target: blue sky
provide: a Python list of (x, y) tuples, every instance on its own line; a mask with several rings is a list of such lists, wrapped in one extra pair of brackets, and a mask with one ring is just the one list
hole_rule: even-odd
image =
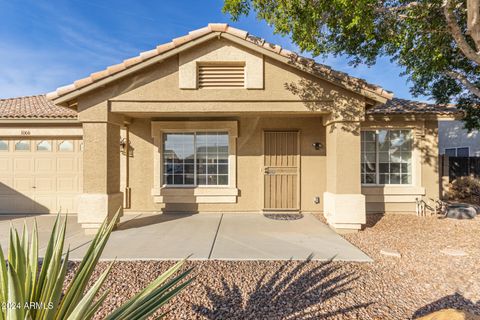
[[(115, 1), (75, 0), (64, 1), (46, 0), (0, 0), (0, 98), (4, 98), (45, 93), (84, 77), (94, 72), (155, 47), (160, 44), (204, 26), (211, 22), (226, 22), (288, 49), (298, 51), (289, 39), (274, 34), (271, 28), (265, 23), (251, 16), (234, 23), (221, 11), (223, 0), (169, 0), (143, 1), (119, 0)], [(373, 67), (360, 66), (355, 68), (348, 66), (348, 60), (343, 57), (316, 58), (335, 69), (343, 71), (394, 91), (396, 97), (411, 98), (406, 78), (399, 75), (403, 70), (384, 57)]]

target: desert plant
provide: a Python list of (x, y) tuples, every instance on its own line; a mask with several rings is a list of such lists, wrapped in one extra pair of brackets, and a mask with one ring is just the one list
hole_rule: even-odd
[(449, 200), (463, 201), (470, 202), (474, 204), (480, 204), (480, 179), (474, 177), (468, 176), (463, 177), (459, 177), (450, 183), (447, 195)]
[[(57, 216), (40, 267), (37, 224), (35, 220), (31, 240), (25, 222), (21, 237), (14, 227), (10, 227), (10, 240), (7, 261), (0, 246), (0, 320), (35, 319), (47, 320), (54, 319), (84, 320), (91, 319), (107, 297), (108, 289), (97, 296), (112, 267), (113, 261), (87, 291), (89, 281), (118, 218), (118, 212), (110, 222), (106, 220), (102, 225), (93, 240), (70, 283), (64, 291), (63, 288), (68, 268), (69, 248), (64, 255), (64, 247), (67, 217), (63, 221)], [(188, 285), (194, 278), (186, 279), (187, 275), (191, 272), (191, 268), (175, 276), (174, 275), (186, 261), (181, 260), (157, 278), (131, 299), (113, 312), (105, 319), (146, 319)]]

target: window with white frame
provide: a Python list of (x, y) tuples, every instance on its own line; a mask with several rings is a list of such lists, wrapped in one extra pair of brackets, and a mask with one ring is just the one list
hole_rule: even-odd
[(20, 140), (16, 142), (14, 146), (15, 151), (30, 151), (30, 141), (28, 140)]
[(0, 151), (8, 151), (8, 146), (9, 148), (8, 142), (7, 140), (0, 140)]
[(403, 129), (399, 130), (382, 129), (373, 131), (361, 131), (361, 183), (367, 185), (402, 184), (412, 184), (412, 158), (413, 142), (412, 131)]
[(36, 148), (37, 151), (52, 151), (52, 146), (50, 141), (46, 140), (42, 140), (37, 143)]
[(228, 132), (183, 132), (181, 133), (164, 133), (163, 150), (163, 181), (165, 185), (182, 186), (224, 186), (228, 185)]
[(445, 151), (445, 155), (455, 157), (468, 157), (470, 153), (469, 151), (469, 147), (459, 147), (457, 148), (446, 148)]
[(69, 140), (64, 140), (58, 144), (58, 151), (65, 152), (73, 152), (74, 150), (74, 145), (73, 141)]

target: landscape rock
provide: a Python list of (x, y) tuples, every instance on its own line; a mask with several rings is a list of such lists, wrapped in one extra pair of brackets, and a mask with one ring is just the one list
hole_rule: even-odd
[[(316, 319), (361, 320), (386, 319), (391, 320), (418, 319), (436, 310), (449, 309), (464, 310), (472, 315), (480, 315), (480, 273), (477, 268), (480, 257), (480, 219), (459, 220), (389, 214), (384, 216), (378, 215), (367, 215), (367, 228), (357, 233), (342, 236), (374, 259), (374, 263), (366, 263), (335, 261), (331, 262), (311, 261), (187, 261), (185, 268), (193, 267), (194, 282), (157, 313), (168, 312), (164, 319)], [(102, 289), (110, 291), (104, 303), (93, 318), (104, 319), (107, 314), (125, 302), (174, 264), (174, 261), (120, 261), (115, 263)], [(440, 251), (446, 248), (453, 248), (452, 244), (462, 244), (460, 248), (469, 254), (459, 259), (443, 255)], [(402, 254), (402, 259), (388, 258), (379, 251), (393, 248)], [(100, 262), (94, 273), (91, 283), (108, 267), (109, 262)], [(72, 278), (72, 272), (79, 263), (70, 263), (68, 279)], [(162, 244), (157, 242), (158, 250), (162, 250)]]
[(380, 251), (380, 252), (382, 255), (395, 257), (400, 258), (401, 258), (401, 256), (400, 252), (393, 250), (387, 249), (383, 249), (381, 250)]
[(465, 251), (457, 249), (451, 248), (444, 248), (446, 249), (442, 249), (440, 252), (446, 255), (453, 256), (465, 256), (468, 254)]
[(417, 319), (420, 320), (480, 320), (480, 316), (467, 312), (459, 310), (451, 309), (444, 309), (432, 313), (426, 316)]

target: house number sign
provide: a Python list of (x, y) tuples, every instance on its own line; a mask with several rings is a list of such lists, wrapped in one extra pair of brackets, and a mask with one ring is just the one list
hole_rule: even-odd
[(56, 137), (73, 136), (80, 137), (83, 135), (83, 131), (81, 127), (77, 126), (78, 127), (56, 127), (52, 128), (46, 127), (31, 127), (33, 128), (25, 127), (22, 128), (18, 127), (0, 127), (0, 137), (16, 137), (20, 136), (25, 137), (35, 137), (39, 136), (48, 137)]

